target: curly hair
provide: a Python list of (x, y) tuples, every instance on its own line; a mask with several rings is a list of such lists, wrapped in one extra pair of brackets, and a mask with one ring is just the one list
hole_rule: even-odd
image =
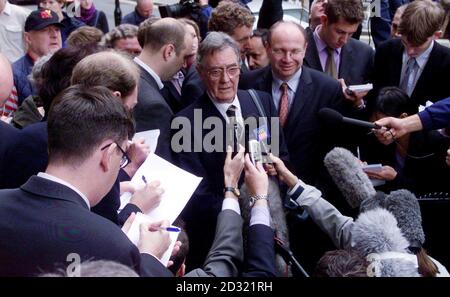
[(249, 10), (241, 5), (237, 3), (229, 2), (221, 2), (213, 11), (210, 19), (208, 23), (208, 31), (215, 31), (227, 33), (228, 35), (232, 35), (235, 29), (243, 26), (252, 28), (255, 18)]

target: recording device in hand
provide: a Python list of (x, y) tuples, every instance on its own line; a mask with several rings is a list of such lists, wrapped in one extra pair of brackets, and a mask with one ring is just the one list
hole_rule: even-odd
[(252, 139), (254, 140), (249, 140), (248, 144), (249, 152), (250, 159), (255, 166), (256, 164), (256, 162), (262, 162), (263, 160), (260, 143), (256, 140)]
[(351, 118), (345, 117), (342, 114), (335, 110), (328, 108), (321, 108), (318, 113), (319, 117), (325, 121), (327, 123), (331, 125), (339, 124), (340, 123), (344, 123), (370, 129), (378, 129), (382, 128), (382, 127), (374, 123), (369, 122)]

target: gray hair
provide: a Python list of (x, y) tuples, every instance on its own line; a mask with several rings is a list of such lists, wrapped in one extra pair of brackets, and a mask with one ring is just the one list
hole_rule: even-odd
[(42, 69), (44, 64), (48, 62), (53, 55), (53, 53), (50, 53), (46, 55), (39, 58), (33, 66), (31, 74), (28, 75), (28, 79), (35, 89), (37, 93), (38, 93), (40, 89), (43, 82), (42, 73)]
[(103, 42), (106, 47), (110, 48), (114, 48), (114, 43), (119, 40), (121, 39), (132, 38), (137, 37), (138, 33), (138, 27), (134, 25), (130, 24), (123, 24), (114, 28), (104, 36)]
[(202, 63), (205, 58), (210, 55), (217, 51), (221, 51), (227, 48), (231, 48), (235, 53), (238, 60), (238, 64), (240, 64), (240, 51), (239, 46), (234, 39), (227, 34), (222, 32), (210, 32), (202, 42), (199, 47), (197, 58), (198, 65), (202, 66)]

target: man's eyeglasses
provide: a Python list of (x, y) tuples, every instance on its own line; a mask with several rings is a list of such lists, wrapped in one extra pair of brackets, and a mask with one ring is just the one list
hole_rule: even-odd
[(291, 51), (287, 51), (282, 49), (272, 49), (272, 53), (276, 56), (279, 57), (283, 57), (287, 55), (288, 55), (291, 57), (296, 57), (300, 55), (305, 50), (301, 49), (295, 49)]
[(122, 158), (120, 164), (120, 168), (125, 168), (130, 162), (130, 160), (127, 154), (120, 146), (117, 142), (115, 142), (108, 144), (101, 148), (101, 150), (103, 150), (107, 148), (113, 144), (114, 143), (116, 144), (119, 149), (122, 153)]
[(220, 79), (225, 72), (226, 72), (229, 77), (231, 78), (237, 76), (240, 72), (240, 67), (238, 66), (230, 66), (232, 67), (224, 68), (216, 68), (208, 70), (207, 71), (209, 77), (214, 80)]

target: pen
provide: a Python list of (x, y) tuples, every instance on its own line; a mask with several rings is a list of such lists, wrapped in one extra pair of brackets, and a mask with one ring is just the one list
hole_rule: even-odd
[(181, 232), (181, 229), (177, 227), (173, 226), (171, 227), (156, 227), (160, 230), (164, 230), (170, 232)]
[(142, 180), (143, 180), (146, 185), (147, 183), (147, 181), (144, 175), (142, 175)]
[(360, 154), (360, 150), (358, 145), (357, 148), (357, 156), (359, 160), (361, 159)]

